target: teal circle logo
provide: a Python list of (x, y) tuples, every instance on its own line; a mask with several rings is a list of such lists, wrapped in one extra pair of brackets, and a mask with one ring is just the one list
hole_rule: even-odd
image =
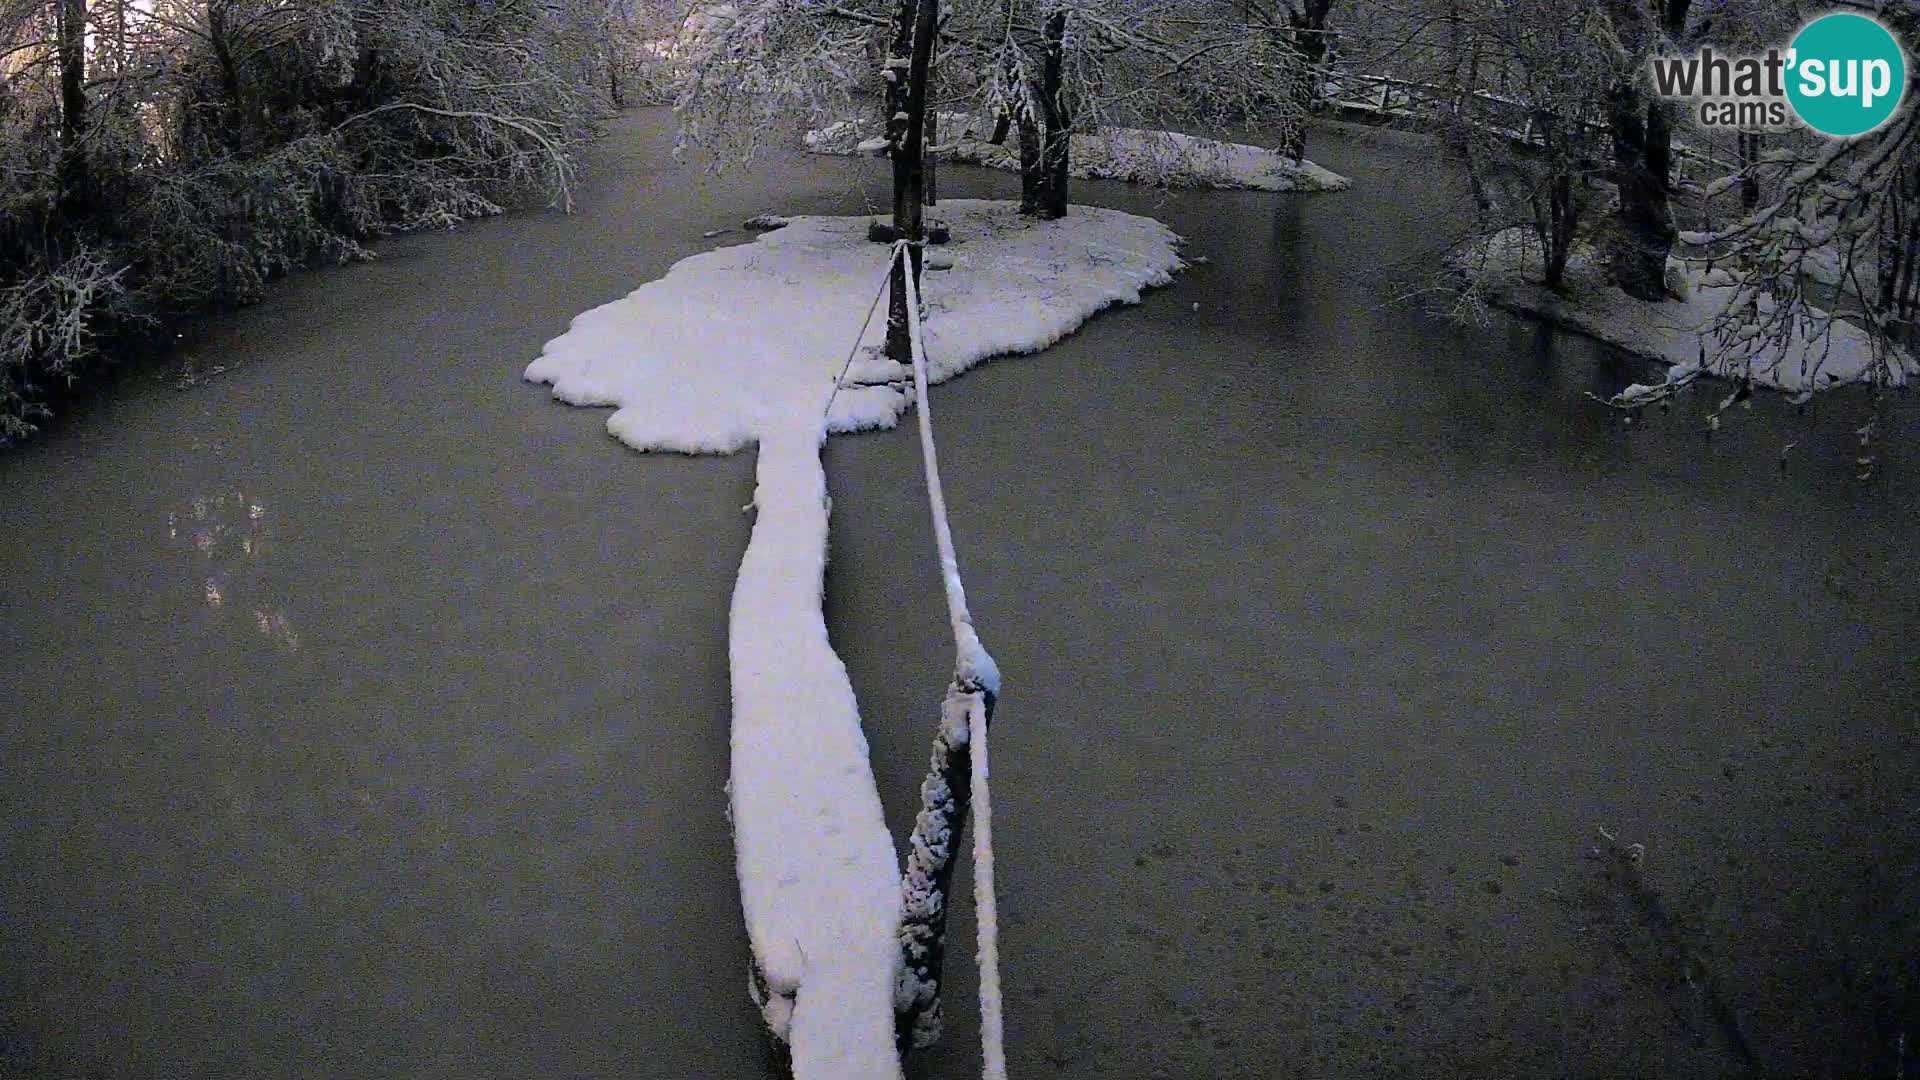
[(1854, 13), (1833, 13), (1813, 20), (1794, 38), (1789, 52), (1786, 90), (1790, 104), (1803, 122), (1823, 135), (1849, 137), (1870, 133), (1887, 121), (1901, 104), (1907, 88), (1907, 60), (1895, 36), (1875, 19)]

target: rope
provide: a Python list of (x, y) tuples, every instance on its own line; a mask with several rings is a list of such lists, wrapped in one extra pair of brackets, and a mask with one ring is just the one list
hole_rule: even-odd
[[(984, 1080), (1007, 1080), (998, 947), (997, 903), (994, 888), (989, 779), (987, 693), (997, 691), (997, 672), (978, 640), (966, 602), (948, 520), (932, 427), (923, 329), (920, 318), (918, 288), (909, 267), (904, 277), (918, 420), (927, 485), (948, 608), (956, 643), (956, 688), (968, 694), (968, 741), (971, 764), (971, 798), (974, 817), (975, 888)], [(906, 258), (909, 241), (896, 242), (894, 260)]]
[[(954, 548), (938, 466), (932, 428), (923, 330), (918, 309), (919, 299), (918, 286), (910, 272), (904, 275), (917, 411), (929, 497), (946, 598), (957, 650), (957, 676), (961, 682), (997, 691), (997, 672), (979, 640), (967, 605)], [(908, 242), (902, 241), (896, 245), (896, 258), (904, 257)]]
[(834, 387), (822, 415), (823, 422), (828, 419), (833, 405), (857, 354), (862, 341), (881, 300), (885, 296), (892, 265), (890, 259), (887, 270), (883, 273), (878, 291), (860, 328), (854, 337), (854, 343), (840, 373), (836, 378)]
[(1006, 1080), (1008, 1074), (1005, 1053), (996, 902), (989, 779), (988, 731), (989, 727), (981, 695), (975, 693), (969, 706), (969, 743), (971, 762), (972, 811), (974, 816), (974, 862), (977, 934), (977, 958), (980, 972), (981, 1032), (983, 1051), (983, 1080)]

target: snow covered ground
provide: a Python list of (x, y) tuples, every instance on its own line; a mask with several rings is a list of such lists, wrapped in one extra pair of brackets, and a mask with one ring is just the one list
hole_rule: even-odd
[[(1920, 365), (1904, 353), (1876, 363), (1869, 335), (1854, 323), (1820, 314), (1816, 321), (1801, 320), (1786, 343), (1768, 343), (1746, 353), (1717, 355), (1709, 329), (1737, 293), (1725, 271), (1709, 272), (1674, 259), (1669, 262), (1669, 281), (1684, 298), (1657, 303), (1633, 299), (1608, 283), (1599, 259), (1589, 250), (1577, 249), (1568, 262), (1565, 293), (1557, 294), (1541, 285), (1541, 248), (1531, 229), (1511, 228), (1479, 243), (1457, 257), (1454, 264), (1484, 289), (1489, 301), (1537, 315), (1668, 365), (1669, 383), (1705, 374), (1732, 380), (1748, 378), (1758, 385), (1800, 395), (1859, 382), (1903, 385), (1920, 374)], [(1621, 392), (1620, 400), (1628, 403), (1656, 392), (1657, 388), (1636, 384)]]
[[(830, 503), (818, 450), (829, 433), (893, 426), (910, 402), (897, 385), (834, 386), (882, 279), (890, 248), (866, 240), (866, 217), (800, 217), (752, 242), (690, 257), (626, 297), (582, 314), (524, 372), (573, 405), (614, 406), (607, 430), (634, 449), (723, 454), (757, 443), (756, 522), (734, 591), (730, 638), (733, 719), (730, 798), (743, 910), (765, 992), (756, 991), (769, 1026), (790, 1043), (797, 1078), (898, 1078), (893, 1025), (901, 894), (900, 869), (886, 831), (851, 684), (829, 641), (821, 608)], [(954, 243), (930, 250), (924, 287), (930, 378), (947, 379), (992, 356), (1044, 349), (1108, 305), (1133, 302), (1179, 270), (1178, 237), (1157, 221), (1110, 210), (1076, 207), (1065, 220), (1041, 223), (1020, 218), (1010, 203), (958, 200), (941, 203), (932, 216), (950, 225)], [(849, 381), (879, 383), (903, 377), (901, 365), (862, 354)], [(883, 337), (884, 307), (861, 341), (876, 347)]]
[[(1277, 191), (1337, 191), (1349, 189), (1351, 180), (1306, 160), (1297, 165), (1284, 155), (1262, 147), (1219, 141), (1172, 132), (1109, 126), (1097, 132), (1073, 135), (1069, 168), (1074, 177), (1185, 187)], [(1010, 135), (1002, 146), (990, 143), (991, 129), (967, 113), (942, 113), (937, 138), (950, 149), (945, 159), (1017, 172), (1018, 142)], [(848, 155), (871, 152), (884, 144), (878, 124), (872, 121), (844, 120), (805, 135), (806, 147), (814, 153)]]

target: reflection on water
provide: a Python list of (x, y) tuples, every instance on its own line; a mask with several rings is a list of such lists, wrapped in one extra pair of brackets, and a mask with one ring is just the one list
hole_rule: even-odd
[(170, 544), (193, 561), (189, 576), (193, 593), (208, 608), (230, 613), (234, 625), (249, 626), (254, 633), (277, 647), (296, 653), (301, 640), (283, 609), (276, 604), (270, 573), (275, 533), (284, 520), (270, 511), (264, 500), (250, 497), (243, 491), (222, 491), (193, 497), (186, 509), (167, 513), (167, 537)]

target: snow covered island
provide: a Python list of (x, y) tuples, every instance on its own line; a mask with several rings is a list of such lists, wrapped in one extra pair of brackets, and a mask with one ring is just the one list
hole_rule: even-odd
[[(867, 217), (799, 217), (749, 243), (695, 255), (626, 297), (580, 315), (524, 372), (566, 403), (615, 407), (607, 430), (636, 450), (723, 454), (757, 443), (756, 521), (734, 591), (729, 632), (733, 713), (730, 800), (742, 902), (756, 967), (753, 992), (771, 1029), (790, 1045), (796, 1078), (898, 1080), (893, 1017), (901, 960), (902, 874), (882, 814), (853, 690), (828, 637), (821, 606), (830, 503), (819, 451), (829, 433), (892, 427), (910, 404), (903, 366), (864, 351), (837, 393), (840, 374), (881, 285), (892, 248), (867, 240)], [(930, 379), (947, 379), (992, 356), (1042, 350), (1109, 305), (1134, 303), (1181, 268), (1178, 237), (1157, 220), (1082, 206), (1056, 222), (1020, 218), (1011, 203), (956, 200), (938, 206), (954, 242), (930, 250), (923, 287)], [(884, 336), (884, 308), (860, 341), (876, 347)]]
[[(1172, 132), (1124, 127), (1105, 127), (1093, 133), (1072, 134), (1068, 169), (1074, 178), (1114, 180), (1179, 187), (1295, 192), (1340, 191), (1350, 188), (1351, 180), (1305, 159), (1297, 164), (1285, 155), (1262, 147), (1214, 140)], [(1012, 135), (1002, 144), (991, 143), (991, 131), (982, 129), (979, 119), (967, 113), (942, 113), (937, 122), (946, 160), (1018, 172), (1019, 154)], [(886, 142), (876, 121), (844, 120), (806, 134), (804, 143), (810, 152), (843, 156), (874, 152)]]

